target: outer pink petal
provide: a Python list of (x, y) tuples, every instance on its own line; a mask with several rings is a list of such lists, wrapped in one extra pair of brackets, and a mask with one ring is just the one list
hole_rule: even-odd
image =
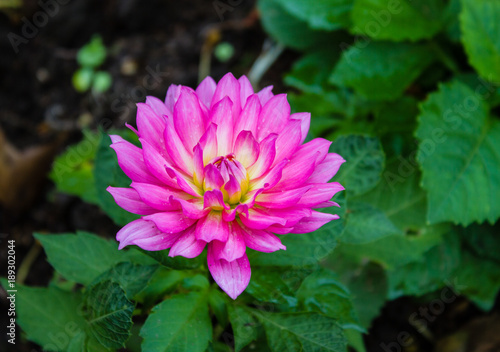
[(260, 149), (258, 143), (253, 136), (252, 132), (248, 131), (242, 131), (236, 139), (234, 147), (234, 153), (237, 160), (241, 163), (243, 167), (247, 168), (254, 164), (258, 158)]
[(238, 80), (240, 84), (240, 94), (241, 106), (245, 106), (247, 99), (250, 95), (254, 94), (253, 88), (250, 81), (249, 80), (245, 75), (242, 75)]
[(324, 202), (328, 201), (338, 192), (344, 190), (344, 187), (337, 182), (331, 183), (321, 183), (312, 185), (311, 189), (307, 191), (297, 204), (297, 205), (302, 206), (314, 207)]
[(192, 258), (196, 257), (201, 254), (206, 245), (206, 241), (201, 241), (196, 239), (195, 234), (194, 225), (193, 227), (186, 229), (172, 247), (169, 252), (170, 257), (178, 256), (179, 255), (188, 258)]
[(179, 97), (181, 90), (182, 86), (178, 85), (171, 84), (168, 89), (167, 92), (165, 100), (165, 104), (168, 110), (172, 112), (173, 112), (175, 103)]
[(291, 120), (285, 127), (278, 137), (276, 141), (276, 155), (274, 159), (273, 166), (280, 162), (281, 160), (286, 159), (290, 159), (290, 157), (296, 150), (299, 147), (301, 139), (301, 122), (296, 120)]
[(273, 225), (269, 227), (265, 230), (268, 232), (276, 234), (286, 234), (290, 233), (293, 229), (293, 227), (286, 227), (279, 225)]
[(309, 185), (295, 189), (285, 191), (277, 192), (268, 192), (262, 193), (258, 196), (256, 200), (257, 204), (266, 208), (287, 208), (296, 205), (304, 194), (313, 186)]
[(168, 109), (167, 108), (163, 101), (155, 97), (151, 96), (147, 96), (146, 99), (146, 104), (150, 106), (154, 112), (156, 114), (161, 117), (165, 115), (172, 117), (172, 112)]
[(271, 85), (266, 87), (265, 87), (260, 91), (257, 94), (262, 105), (266, 104), (274, 95), (272, 92), (273, 86)]
[(191, 90), (183, 86), (181, 89), (181, 93), (174, 107), (174, 120), (173, 120), (175, 128), (179, 137), (188, 151), (192, 151), (193, 148), (198, 142), (205, 131), (205, 123), (203, 114), (199, 104), (198, 96)]
[(157, 150), (161, 153), (165, 153), (165, 144), (164, 140), (163, 131), (165, 130), (166, 124), (165, 118), (156, 114), (150, 106), (144, 103), (137, 103), (137, 117), (136, 119), (138, 130), (140, 137), (146, 140)]
[(242, 225), (241, 226), (235, 223), (234, 227), (239, 227), (239, 229), (243, 235), (246, 246), (254, 250), (268, 253), (276, 251), (281, 249), (286, 250), (286, 246), (282, 245), (281, 241), (278, 237), (267, 231), (261, 230), (251, 229), (246, 227)]
[(137, 220), (133, 221), (123, 227), (117, 234), (116, 238), (120, 242), (119, 249), (121, 249), (128, 245), (134, 244), (146, 250), (162, 250), (170, 247), (178, 238), (179, 234), (166, 234), (161, 232), (152, 221), (146, 221), (142, 219)]
[(265, 173), (266, 173), (273, 162), (276, 154), (276, 150), (275, 146), (276, 140), (278, 136), (275, 134), (271, 134), (262, 141), (261, 140), (259, 148), (260, 150), (259, 155), (257, 161), (247, 170), (250, 180), (261, 177)]
[(243, 110), (239, 117), (234, 121), (234, 136), (237, 137), (241, 131), (250, 131), (255, 136), (257, 135), (257, 131), (258, 119), (262, 109), (260, 101), (256, 94), (250, 96), (247, 100)]
[(295, 113), (291, 115), (290, 114), (290, 119), (297, 120), (301, 121), (301, 139), (300, 144), (302, 144), (306, 138), (310, 127), (311, 117), (311, 113), (306, 112), (302, 112), (300, 113)]
[(213, 241), (213, 245), (214, 253), (216, 259), (224, 259), (229, 262), (233, 261), (245, 255), (246, 247), (244, 239), (243, 234), (239, 228), (233, 228), (229, 232), (228, 238), (226, 242), (217, 241)]
[(238, 81), (231, 73), (227, 73), (226, 75), (222, 77), (220, 81), (219, 81), (215, 90), (211, 104), (211, 109), (213, 109), (217, 103), (224, 99), (224, 97), (228, 97), (232, 103), (231, 108), (232, 113), (231, 116), (234, 120), (239, 116), (241, 111), (240, 92), (240, 85)]
[(205, 166), (213, 159), (217, 156), (218, 147), (217, 138), (217, 125), (212, 123), (211, 123), (202, 137), (201, 136), (200, 143), (201, 147), (203, 150), (203, 162)]
[(320, 152), (318, 150), (317, 152), (307, 156), (305, 155), (299, 158), (297, 157), (293, 158), (291, 162), (289, 162), (283, 170), (281, 180), (276, 186), (275, 191), (279, 191), (291, 189), (299, 187), (305, 184), (306, 181), (315, 170), (315, 160), (320, 156)]
[(216, 83), (211, 76), (207, 76), (198, 86), (196, 89), (196, 93), (201, 102), (208, 108), (210, 108), (210, 106), (216, 87)]
[(170, 189), (160, 186), (150, 184), (146, 183), (140, 183), (132, 182), (131, 187), (136, 190), (142, 200), (147, 204), (158, 210), (155, 212), (163, 211), (180, 210), (180, 207), (176, 204), (171, 204), (171, 197), (178, 198), (183, 198), (185, 199), (190, 198), (187, 194), (183, 192), (178, 190)]
[(312, 232), (318, 229), (325, 224), (331, 221), (339, 218), (339, 216), (315, 211), (312, 211), (312, 215), (309, 217), (303, 218), (299, 223), (295, 225), (293, 231), (290, 233), (307, 233)]
[(159, 184), (159, 180), (150, 174), (144, 162), (142, 150), (119, 136), (111, 136), (113, 143), (111, 146), (116, 152), (119, 165), (123, 171), (132, 181)]
[(281, 132), (289, 120), (290, 114), (290, 106), (287, 100), (286, 94), (279, 94), (270, 99), (263, 107), (259, 118), (257, 138), (260, 141), (272, 133), (277, 133)]
[(182, 208), (182, 212), (189, 218), (197, 220), (206, 216), (210, 211), (210, 209), (205, 209), (203, 205), (203, 200), (199, 198), (186, 200), (178, 198), (174, 198), (170, 201), (174, 204), (178, 204)]
[(285, 159), (278, 164), (274, 167), (267, 173), (261, 177), (250, 182), (250, 189), (254, 190), (262, 188), (266, 189), (270, 189), (278, 183), (282, 177), (282, 172), (284, 168), (289, 162), (289, 160)]
[(318, 165), (313, 173), (307, 181), (309, 183), (321, 183), (328, 182), (337, 172), (340, 167), (345, 161), (340, 155), (333, 153), (329, 153), (322, 162)]
[(260, 230), (265, 229), (270, 226), (275, 224), (279, 224), (285, 226), (287, 221), (281, 217), (273, 216), (268, 214), (262, 210), (252, 208), (248, 210), (248, 216), (242, 213), (240, 214), (240, 218), (243, 224), (248, 227), (254, 229), (258, 229)]
[(208, 266), (213, 278), (221, 288), (224, 291), (233, 299), (236, 299), (245, 289), (250, 281), (251, 273), (250, 263), (246, 254), (239, 258), (231, 262), (229, 262), (223, 259), (218, 260), (215, 257), (212, 245), (209, 245), (207, 258)]
[(193, 156), (192, 151), (188, 151), (185, 147), (181, 140), (179, 136), (173, 127), (167, 126), (164, 133), (165, 137), (166, 146), (166, 150), (178, 167), (188, 174), (192, 175), (194, 171)]
[(173, 211), (171, 212), (160, 212), (155, 214), (144, 216), (143, 219), (146, 220), (153, 221), (160, 230), (166, 233), (175, 233), (180, 232), (184, 230), (197, 221), (189, 218), (181, 211)]
[(169, 176), (165, 168), (166, 165), (171, 167), (171, 164), (152, 146), (144, 139), (140, 138), (141, 143), (143, 148), (143, 155), (145, 164), (150, 173), (163, 183), (169, 187), (178, 188), (177, 182), (173, 178)]
[(197, 224), (195, 233), (198, 240), (203, 240), (206, 242), (210, 242), (214, 240), (222, 241), (223, 242), (227, 241), (229, 234), (229, 227), (227, 222), (222, 219), (222, 214), (219, 212), (212, 211), (203, 219), (199, 220)]
[(231, 114), (232, 102), (228, 97), (224, 97), (223, 99), (215, 104), (211, 110), (211, 122), (217, 125), (217, 132), (216, 130), (218, 148), (217, 155), (220, 156), (224, 156), (232, 152), (233, 142), (233, 118)]
[(328, 151), (332, 142), (322, 138), (316, 138), (300, 146), (297, 150), (292, 157), (292, 161), (295, 158), (301, 158), (309, 156), (317, 152), (319, 152), (318, 156), (315, 161), (315, 165), (318, 165), (324, 160), (328, 153)]
[(129, 188), (125, 188), (111, 187), (111, 186), (106, 189), (113, 197), (118, 206), (119, 206), (125, 210), (135, 214), (143, 215), (147, 215), (155, 213), (159, 210), (155, 209), (143, 202), (139, 195), (134, 189)]
[(296, 225), (302, 219), (311, 216), (312, 210), (308, 208), (304, 207), (295, 207), (297, 208), (291, 207), (293, 208), (281, 209), (267, 209), (266, 212), (269, 216), (280, 218), (285, 220), (287, 222), (282, 226), (288, 227), (292, 227)]

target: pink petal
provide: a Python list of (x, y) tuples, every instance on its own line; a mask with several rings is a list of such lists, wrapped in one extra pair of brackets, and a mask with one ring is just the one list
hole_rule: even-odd
[(314, 171), (315, 169), (315, 162), (318, 157), (320, 157), (320, 150), (310, 155), (304, 155), (300, 157), (294, 157), (291, 162), (289, 162), (283, 170), (282, 175), (280, 182), (276, 186), (275, 191), (279, 191), (291, 189), (299, 187), (303, 185)]
[(238, 214), (243, 213), (248, 215), (248, 209), (249, 209), (248, 205), (244, 204), (239, 204), (233, 209), (226, 209), (222, 212), (223, 220), (227, 222), (231, 222), (235, 220), (236, 214)]
[(195, 234), (194, 226), (185, 230), (169, 251), (169, 257), (179, 256), (178, 255), (188, 258), (192, 258), (196, 257), (201, 254), (201, 253), (205, 247), (206, 243), (205, 241), (201, 241), (196, 239)]
[(299, 144), (302, 144), (306, 138), (310, 127), (311, 117), (311, 113), (306, 112), (302, 112), (300, 113), (295, 113), (291, 115), (290, 114), (290, 119), (297, 120), (301, 121), (301, 139)]
[(213, 159), (217, 156), (218, 147), (217, 140), (217, 125), (211, 123), (200, 140), (200, 145), (203, 151), (203, 162), (205, 166)]
[(216, 87), (216, 83), (211, 76), (207, 76), (198, 86), (196, 89), (196, 93), (201, 102), (208, 108), (210, 108), (210, 106)]
[(113, 197), (118, 206), (129, 212), (136, 214), (143, 215), (147, 215), (155, 213), (159, 210), (155, 209), (143, 202), (139, 195), (134, 189), (129, 188), (125, 188), (111, 187), (111, 186), (106, 189)]
[(279, 94), (270, 99), (263, 107), (260, 115), (259, 116), (259, 120), (257, 128), (258, 133), (256, 138), (260, 141), (272, 133), (277, 133), (281, 132), (289, 120), (290, 114), (290, 106), (287, 100), (286, 94)]
[(252, 208), (248, 210), (248, 216), (242, 213), (240, 214), (240, 218), (243, 224), (249, 228), (262, 230), (274, 224), (286, 225), (287, 220), (280, 217), (273, 216), (268, 214), (264, 211), (259, 209)]
[(253, 190), (262, 188), (269, 189), (275, 186), (279, 182), (282, 177), (283, 168), (289, 163), (288, 159), (283, 160), (269, 171), (268, 173), (257, 179), (252, 180), (250, 183), (250, 188)]
[(165, 115), (172, 117), (172, 112), (168, 109), (164, 103), (164, 102), (157, 98), (152, 96), (147, 96), (146, 99), (146, 104), (150, 106), (154, 113), (162, 118)]
[(199, 104), (198, 96), (191, 90), (183, 86), (181, 89), (181, 93), (174, 107), (174, 118), (173, 120), (175, 128), (180, 139), (183, 143), (187, 151), (191, 151), (198, 142), (205, 131), (205, 123), (203, 114)]
[(186, 200), (178, 198), (174, 198), (171, 200), (172, 204), (178, 204), (182, 209), (182, 211), (188, 218), (197, 220), (206, 216), (210, 211), (210, 209), (205, 209), (203, 205), (203, 199), (198, 198), (196, 199), (190, 199)]
[(241, 131), (250, 131), (256, 137), (257, 130), (258, 118), (261, 112), (262, 108), (258, 96), (254, 94), (250, 96), (247, 100), (243, 110), (239, 117), (234, 121), (234, 136), (237, 137)]
[(315, 165), (318, 165), (324, 160), (328, 153), (328, 151), (332, 142), (322, 138), (316, 138), (300, 146), (297, 150), (292, 157), (292, 161), (295, 158), (301, 158), (309, 156), (317, 152), (319, 152), (318, 156), (315, 161)]
[(161, 153), (165, 153), (165, 144), (164, 140), (163, 131), (165, 130), (166, 124), (164, 117), (156, 114), (150, 106), (144, 103), (137, 103), (137, 116), (136, 121), (140, 137), (146, 140), (157, 150)]
[(285, 209), (266, 209), (266, 213), (270, 216), (280, 218), (285, 220), (287, 222), (282, 226), (288, 227), (292, 227), (299, 223), (303, 218), (310, 217), (312, 213), (311, 209), (304, 207), (293, 207)]
[(204, 208), (211, 208), (215, 210), (219, 210), (228, 209), (230, 208), (224, 203), (223, 196), (222, 192), (218, 189), (215, 189), (211, 191), (206, 191), (204, 195), (204, 205), (203, 203)]
[(192, 152), (190, 152), (186, 149), (179, 136), (173, 127), (167, 126), (164, 132), (166, 147), (167, 152), (178, 167), (188, 174), (192, 175), (194, 171), (194, 166), (192, 158)]
[(324, 183), (329, 181), (338, 171), (340, 167), (345, 161), (340, 155), (333, 153), (329, 153), (321, 163), (317, 166), (315, 170), (306, 182), (311, 183)]
[(177, 182), (173, 178), (169, 176), (165, 168), (166, 165), (171, 167), (171, 164), (152, 146), (145, 139), (139, 138), (143, 148), (143, 155), (145, 164), (150, 173), (163, 183), (169, 187), (178, 188)]
[(224, 180), (219, 170), (212, 164), (208, 164), (205, 168), (204, 173), (205, 171), (205, 190), (220, 189), (224, 184)]
[(276, 155), (274, 159), (273, 166), (284, 159), (289, 159), (290, 157), (296, 150), (300, 144), (301, 138), (301, 122), (296, 120), (291, 120), (285, 127), (278, 137), (276, 141)]
[(247, 168), (254, 164), (258, 158), (259, 152), (259, 145), (250, 131), (242, 131), (236, 139), (234, 147), (234, 153), (237, 160), (241, 163), (243, 167)]
[(220, 212), (212, 211), (205, 218), (198, 221), (196, 227), (195, 235), (198, 240), (202, 240), (206, 242), (210, 242), (214, 240), (222, 241), (223, 242), (227, 241), (229, 234), (229, 227), (227, 222), (222, 219), (222, 215)]
[(250, 180), (261, 177), (265, 173), (266, 173), (273, 162), (276, 154), (276, 150), (275, 146), (276, 140), (278, 136), (275, 134), (271, 134), (261, 141), (259, 146), (260, 152), (257, 161), (247, 170)]
[[(232, 103), (230, 109), (232, 113), (230, 116), (235, 120), (239, 116), (241, 111), (240, 94), (240, 85), (238, 81), (231, 73), (227, 73), (218, 83), (213, 96), (211, 104), (212, 111), (216, 104), (223, 100), (227, 96)], [(212, 121), (220, 126), (220, 125), (212, 119)], [(219, 155), (225, 155), (224, 153)]]
[(132, 182), (131, 186), (138, 194), (143, 201), (148, 205), (158, 210), (163, 211), (179, 210), (180, 209), (177, 204), (172, 204), (170, 200), (171, 197), (178, 198), (182, 198), (187, 199), (188, 195), (181, 191), (159, 186), (146, 183), (140, 183)]
[(111, 146), (116, 152), (119, 165), (123, 171), (132, 181), (159, 184), (160, 182), (153, 176), (149, 172), (144, 162), (142, 150), (131, 143), (118, 136), (111, 136), (113, 143)]
[(270, 99), (274, 97), (274, 95), (272, 92), (273, 86), (271, 85), (264, 88), (260, 91), (257, 94), (262, 105), (265, 105)]
[(181, 211), (173, 211), (171, 212), (161, 212), (145, 216), (142, 218), (145, 220), (153, 221), (160, 230), (166, 233), (176, 233), (184, 230), (197, 221), (189, 218)]
[(172, 112), (174, 110), (174, 106), (180, 94), (182, 86), (178, 85), (171, 84), (168, 89), (167, 92), (165, 100), (165, 106), (166, 106), (168, 110)]
[(202, 187), (202, 185), (204, 178), (204, 170), (203, 155), (203, 151), (199, 143), (194, 148), (194, 155), (193, 159), (194, 171), (193, 178), (194, 182), (198, 187)]
[(238, 227), (234, 228), (230, 228), (228, 238), (226, 242), (222, 242), (216, 240), (212, 242), (214, 253), (216, 259), (224, 259), (229, 262), (233, 261), (245, 255), (246, 247), (242, 232)]
[(296, 205), (305, 193), (313, 186), (311, 184), (310, 186), (306, 186), (295, 189), (285, 191), (277, 192), (268, 192), (262, 193), (258, 196), (256, 200), (257, 204), (266, 208), (287, 208)]
[(235, 204), (239, 202), (241, 198), (242, 192), (240, 184), (236, 181), (236, 178), (232, 175), (229, 176), (229, 181), (224, 185), (224, 189), (227, 193), (229, 197), (229, 203), (231, 204)]
[(250, 81), (249, 80), (245, 75), (242, 75), (238, 80), (240, 84), (240, 92), (241, 106), (245, 106), (248, 97), (254, 94), (253, 88)]
[(189, 177), (173, 168), (166, 167), (167, 172), (171, 177), (176, 179), (178, 187), (185, 192), (195, 197), (199, 197), (203, 194), (202, 189), (201, 189), (196, 185), (193, 182)]
[(233, 118), (231, 112), (232, 102), (228, 97), (224, 97), (221, 101), (217, 102), (213, 107), (211, 111), (211, 122), (217, 125), (217, 132), (216, 130), (218, 148), (217, 155), (220, 156), (224, 156), (232, 152), (233, 132)]
[(121, 249), (128, 245), (137, 245), (143, 249), (152, 251), (161, 250), (168, 248), (177, 240), (179, 234), (166, 234), (161, 232), (152, 221), (146, 221), (142, 219), (133, 221), (123, 227), (117, 234), (116, 238), (120, 242), (119, 249)]
[(271, 225), (273, 226), (269, 226), (266, 230), (268, 232), (276, 234), (286, 234), (290, 233), (293, 229), (293, 227), (286, 227), (279, 225)]
[[(281, 241), (278, 237), (267, 231), (252, 229), (242, 226), (240, 228), (241, 232), (243, 235), (246, 246), (254, 250), (268, 253), (276, 251), (281, 249), (286, 250), (286, 246), (282, 245)], [(239, 226), (236, 222), (234, 226)]]
[(331, 221), (339, 218), (339, 216), (315, 211), (312, 211), (312, 215), (309, 217), (303, 218), (299, 223), (294, 226), (292, 233), (307, 233), (315, 231), (325, 224)]
[(217, 260), (214, 255), (212, 245), (209, 245), (207, 258), (208, 266), (213, 278), (220, 287), (224, 291), (233, 299), (236, 299), (245, 289), (250, 281), (251, 273), (250, 264), (246, 254), (239, 258), (231, 262), (229, 262), (223, 259)]
[(296, 205), (314, 207), (324, 202), (328, 201), (338, 192), (344, 190), (344, 187), (337, 182), (331, 183), (322, 183), (311, 185), (312, 187), (305, 194)]

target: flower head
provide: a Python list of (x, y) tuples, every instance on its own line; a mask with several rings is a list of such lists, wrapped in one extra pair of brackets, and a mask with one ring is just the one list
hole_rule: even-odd
[(335, 174), (344, 161), (341, 156), (328, 152), (331, 142), (318, 138), (304, 144), (310, 121), (310, 113), (291, 113), (285, 94), (273, 95), (270, 86), (255, 94), (246, 76), (236, 79), (232, 74), (227, 74), (217, 84), (209, 76), (194, 90), (189, 87), (170, 85), (165, 102), (153, 97), (147, 97), (146, 103), (138, 103), (136, 132), (142, 145), (142, 150), (118, 136), (112, 136), (112, 148), (116, 151), (120, 167), (132, 181), (131, 188), (107, 188), (119, 206), (142, 217), (124, 226), (116, 235), (121, 248), (133, 244), (150, 251), (169, 249), (169, 256), (197, 257), (207, 247), (208, 267), (214, 279), (227, 294), (234, 299), (248, 286), (251, 273), (246, 247), (263, 252), (271, 252), (286, 248), (276, 235), (312, 232), (338, 216), (311, 210), (337, 205), (329, 199), (344, 188), (337, 182), (327, 183)]

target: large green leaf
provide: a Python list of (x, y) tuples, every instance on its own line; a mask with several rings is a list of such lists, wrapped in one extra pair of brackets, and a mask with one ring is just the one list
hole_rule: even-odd
[(297, 49), (304, 50), (308, 48), (317, 47), (329, 43), (329, 33), (324, 31), (316, 30), (311, 29), (306, 21), (299, 19), (284, 9), (282, 0), (259, 0), (257, 5), (261, 15), (262, 24), (267, 33), (273, 37), (277, 41), (292, 48)]
[(81, 304), (82, 298), (80, 292), (72, 292), (64, 291), (56, 287), (41, 288), (30, 287), (16, 284), (17, 291), (16, 296), (16, 305), (17, 323), (27, 335), (28, 339), (42, 346), (43, 349), (49, 351), (64, 351), (69, 349), (71, 344), (77, 344), (85, 333), (86, 325), (81, 309)]
[(192, 292), (187, 294), (178, 294), (167, 299), (155, 307), (147, 319), (140, 333), (144, 340), (142, 346), (144, 351), (156, 352), (159, 351), (165, 352), (169, 351), (184, 352), (203, 352), (207, 349), (208, 344), (212, 337), (212, 324), (209, 317), (208, 311), (207, 292)]
[(394, 100), (400, 97), (408, 86), (414, 81), (433, 60), (432, 53), (427, 45), (417, 44), (382, 42), (372, 42), (367, 47), (361, 48), (353, 46), (343, 53), (330, 78), (331, 83), (352, 88), (364, 97), (375, 100)]
[(94, 285), (89, 288), (85, 296), (84, 309), (86, 314), (86, 318), (90, 327), (90, 331), (93, 335), (103, 346), (115, 349), (121, 348), (130, 335), (130, 330), (132, 326), (132, 314), (134, 309), (134, 305), (127, 297), (123, 288), (117, 283), (110, 280), (105, 280)]
[[(119, 166), (115, 151), (110, 148), (111, 140), (109, 136), (105, 135), (101, 140), (98, 147), (95, 162), (94, 176), (95, 180), (95, 189), (96, 187), (100, 207), (109, 215), (116, 224), (120, 225), (124, 225), (139, 218), (140, 216), (128, 212), (117, 205), (110, 193), (106, 191), (107, 186), (120, 187), (130, 187), (131, 181), (123, 172)], [(119, 132), (126, 140), (133, 140), (133, 133), (125, 130)], [(118, 133), (117, 130), (112, 133)]]
[(481, 76), (490, 81), (500, 81), (500, 2), (495, 0), (462, 0), (462, 11), (460, 17), (461, 28), (463, 35), (462, 40), (470, 62)]
[(255, 310), (254, 313), (262, 323), (266, 332), (267, 338), (272, 351), (307, 352), (346, 352), (346, 341), (342, 329), (334, 319), (317, 313), (285, 313), (281, 314), (271, 313), (261, 313)]
[(105, 272), (119, 262), (132, 260), (139, 263), (150, 264), (155, 262), (143, 255), (134, 249), (126, 251), (118, 251), (118, 246), (116, 242), (112, 241), (108, 241), (95, 235), (84, 232), (79, 232), (76, 234), (65, 234), (49, 235), (35, 234), (35, 238), (39, 240), (44, 248), (48, 258), (48, 260), (55, 269), (68, 280), (77, 282), (86, 285), (90, 284), (96, 277)]
[(493, 226), (489, 226), (485, 224), (481, 225), (474, 224), (465, 228), (459, 228), (458, 231), (464, 240), (471, 248), (474, 253), (479, 257), (498, 262), (500, 264), (500, 222), (498, 222)]
[(349, 14), (352, 7), (353, 0), (317, 0), (312, 2), (307, 0), (278, 0), (279, 4), (295, 17), (307, 22), (312, 29), (316, 29), (333, 30), (349, 26), (350, 22)]
[(355, 0), (352, 11), (353, 31), (357, 34), (363, 34), (378, 40), (388, 40), (399, 41), (408, 40), (415, 41), (432, 37), (442, 28), (445, 8), (444, 1), (426, 0), (413, 1), (409, 0), (394, 1), (380, 0)]
[(487, 220), (492, 224), (500, 215), (500, 167), (500, 122), (489, 119), (487, 104), (479, 99), (472, 90), (457, 80), (440, 86), (438, 91), (432, 94), (420, 107), (419, 126), (415, 134), (420, 140), (418, 159), (423, 171), (422, 185), (428, 192), (428, 208), (427, 217), (430, 222), (451, 221), (465, 225), (475, 221), (480, 222)]
[(234, 339), (235, 351), (238, 352), (244, 347), (250, 343), (258, 338), (258, 323), (253, 316), (245, 308), (236, 305), (228, 306), (228, 311), (233, 333), (232, 339)]
[(341, 167), (334, 180), (340, 182), (350, 194), (363, 194), (372, 188), (379, 182), (382, 171), (384, 167), (385, 157), (378, 138), (364, 136), (352, 135), (347, 136), (342, 136), (336, 139), (332, 144), (330, 150), (342, 156), (346, 161)]
[(288, 307), (295, 307), (297, 303), (294, 293), (292, 290), (282, 278), (287, 274), (278, 268), (253, 266), (252, 269), (251, 281), (245, 291), (250, 294), (256, 299), (263, 302), (267, 302), (285, 305)]

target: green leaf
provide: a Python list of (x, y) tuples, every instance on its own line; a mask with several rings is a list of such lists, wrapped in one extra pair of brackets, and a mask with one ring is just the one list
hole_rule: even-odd
[(254, 310), (254, 315), (261, 321), (265, 329), (269, 345), (273, 351), (306, 352), (324, 352), (322, 351), (342, 352), (346, 351), (346, 340), (343, 334), (342, 328), (337, 324), (336, 320), (317, 313), (284, 313), (282, 314), (270, 313), (265, 314)]
[(229, 305), (228, 308), (229, 317), (231, 324), (234, 336), (232, 337), (234, 338), (235, 352), (238, 352), (253, 341), (257, 340), (258, 336), (258, 327), (259, 323), (255, 319), (247, 310), (242, 307), (235, 305)]
[(94, 79), (92, 85), (92, 90), (98, 93), (101, 93), (105, 92), (111, 87), (112, 83), (112, 78), (111, 74), (105, 71), (99, 71), (95, 73)]
[(349, 26), (350, 22), (349, 14), (352, 7), (353, 0), (318, 0), (313, 2), (305, 0), (278, 0), (279, 3), (286, 11), (302, 21), (306, 21), (312, 29), (334, 30)]
[(498, 235), (500, 232), (500, 224), (498, 221), (495, 226), (479, 225), (474, 224), (466, 228), (459, 228), (458, 231), (465, 242), (469, 245), (476, 256), (498, 262), (500, 265), (500, 258), (497, 253), (500, 253), (500, 236)]
[(481, 76), (490, 81), (500, 81), (500, 2), (493, 0), (462, 0), (462, 11), (460, 15), (460, 22), (463, 35), (462, 40), (470, 62)]
[(103, 45), (102, 38), (98, 35), (94, 35), (90, 42), (85, 45), (78, 51), (77, 56), (77, 60), (80, 65), (85, 67), (94, 68), (99, 66), (103, 63), (105, 59), (107, 54), (105, 46)]
[(442, 28), (445, 8), (445, 3), (441, 1), (429, 0), (422, 0), (416, 1), (406, 0), (398, 1), (376, 0), (355, 0), (351, 15), (353, 23), (353, 32), (357, 34), (362, 34), (378, 40), (383, 40), (402, 41), (407, 40), (414, 41), (431, 38)]
[(84, 309), (90, 327), (90, 331), (93, 335), (103, 346), (116, 349), (123, 347), (125, 342), (130, 335), (130, 330), (132, 326), (132, 314), (134, 309), (134, 305), (127, 297), (122, 287), (118, 283), (107, 280), (98, 283), (90, 287), (86, 293)]
[(16, 297), (16, 305), (17, 323), (27, 335), (28, 339), (42, 346), (43, 349), (49, 351), (63, 351), (69, 349), (71, 345), (77, 344), (85, 330), (86, 324), (81, 311), (81, 304), (82, 298), (80, 292), (68, 292), (55, 287), (41, 288), (24, 286), (16, 283), (17, 292)]
[(325, 314), (325, 315), (338, 320), (341, 325), (357, 325), (358, 321), (351, 299), (351, 295), (349, 291), (343, 284), (339, 282), (335, 273), (325, 269), (321, 269), (314, 272), (305, 279), (297, 292), (297, 297), (300, 303), (299, 307), (304, 308), (308, 311), (313, 311)]
[(83, 131), (84, 138), (78, 143), (69, 147), (65, 152), (56, 158), (49, 176), (55, 184), (58, 191), (78, 196), (87, 202), (94, 204), (98, 204), (97, 195), (93, 173), (94, 160), (97, 148), (102, 135), (88, 130)]
[(126, 293), (127, 298), (131, 299), (138, 293), (146, 287), (149, 281), (159, 266), (153, 265), (139, 265), (129, 262), (120, 262), (109, 270), (98, 277), (94, 280), (94, 284), (101, 281), (110, 280), (116, 282), (123, 288)]
[(212, 324), (209, 317), (208, 311), (207, 296), (206, 292), (192, 292), (187, 294), (180, 294), (173, 296), (156, 306), (147, 319), (141, 331), (141, 335), (144, 339), (142, 346), (142, 350), (154, 352), (160, 351), (193, 352), (204, 352), (207, 348), (212, 336)]
[(341, 183), (349, 193), (356, 194), (362, 194), (373, 188), (379, 182), (381, 173), (384, 167), (385, 157), (378, 138), (364, 136), (350, 135), (348, 136), (342, 136), (336, 139), (331, 146), (330, 150), (342, 156), (346, 161), (341, 167), (334, 180)]
[(382, 211), (368, 204), (359, 202), (349, 202), (348, 210), (346, 218), (346, 224), (343, 236), (341, 238), (342, 243), (358, 244), (372, 242), (391, 235), (403, 235), (403, 232), (392, 223)]
[(208, 302), (212, 312), (213, 312), (216, 317), (219, 324), (224, 328), (228, 325), (228, 311), (227, 298), (226, 300), (227, 295), (219, 289), (219, 288), (215, 283), (211, 288), (209, 292), (208, 298)]
[(162, 265), (172, 269), (180, 270), (183, 269), (193, 269), (198, 268), (204, 263), (206, 263), (206, 252), (194, 258), (186, 258), (181, 256), (171, 257), (168, 256), (169, 250), (153, 251), (147, 251), (139, 248), (140, 251), (146, 255), (152, 258)]
[(433, 60), (432, 52), (428, 46), (420, 44), (381, 42), (373, 42), (363, 48), (353, 46), (343, 53), (330, 78), (330, 82), (339, 86), (346, 86), (352, 88), (361, 95), (371, 100), (394, 100), (401, 96), (405, 90), (424, 70)]
[[(95, 183), (101, 208), (110, 216), (115, 223), (122, 226), (130, 222), (139, 218), (140, 216), (128, 212), (117, 205), (110, 193), (106, 191), (107, 186), (120, 187), (130, 187), (131, 181), (122, 171), (118, 164), (116, 154), (110, 147), (111, 143), (111, 139), (105, 135), (99, 144), (96, 156), (94, 173)], [(132, 132), (121, 131), (121, 136), (128, 140), (133, 140)]]
[(153, 275), (145, 288), (134, 297), (135, 300), (149, 307), (166, 295), (174, 291), (184, 279), (187, 273), (183, 271), (172, 270), (163, 266), (160, 266)]
[(430, 223), (446, 221), (467, 225), (475, 221), (480, 222), (487, 220), (493, 224), (500, 215), (500, 168), (500, 122), (488, 119), (488, 105), (479, 99), (472, 90), (460, 82), (455, 81), (440, 86), (438, 91), (432, 94), (420, 107), (419, 125), (416, 134), (420, 141), (417, 157), (423, 171), (422, 185), (428, 192), (428, 203), (427, 218)]
[(75, 72), (72, 77), (72, 82), (73, 86), (77, 92), (83, 93), (89, 90), (92, 84), (92, 82), (94, 78), (94, 73), (93, 69), (86, 67), (82, 67)]
[(35, 238), (39, 240), (44, 248), (49, 261), (56, 271), (63, 275), (66, 279), (86, 285), (90, 284), (94, 279), (111, 268), (118, 263), (124, 261), (133, 260), (140, 263), (150, 264), (149, 258), (145, 257), (134, 249), (126, 251), (118, 251), (118, 244), (114, 241), (108, 241), (95, 235), (84, 232), (79, 232), (76, 234), (64, 234), (50, 235), (34, 234)]
[(285, 305), (288, 307), (295, 307), (297, 303), (294, 293), (284, 280), (287, 273), (284, 273), (278, 268), (263, 267), (253, 266), (251, 280), (245, 291), (261, 302), (267, 302)]
[(267, 33), (278, 42), (295, 49), (304, 50), (308, 48), (317, 47), (328, 43), (329, 39), (328, 32), (311, 29), (306, 22), (295, 17), (285, 10), (282, 5), (283, 0), (259, 0), (257, 4), (261, 17), (262, 25)]

